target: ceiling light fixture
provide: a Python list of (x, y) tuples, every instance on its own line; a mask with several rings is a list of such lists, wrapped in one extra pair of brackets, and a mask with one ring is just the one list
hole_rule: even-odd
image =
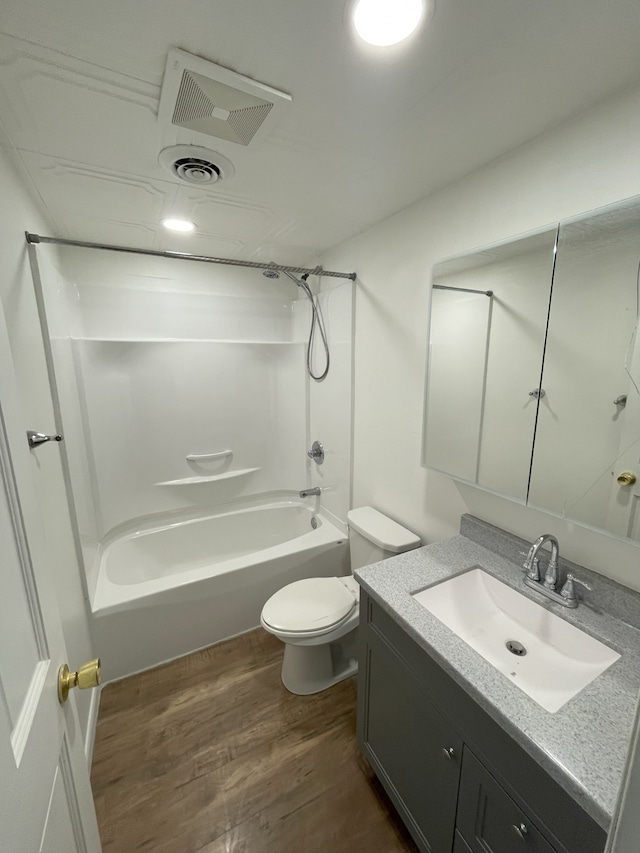
[(173, 231), (186, 233), (195, 230), (195, 224), (188, 220), (173, 218), (162, 219), (163, 226), (168, 229)]
[(408, 37), (418, 26), (424, 17), (425, 9), (425, 0), (358, 0), (354, 8), (353, 21), (357, 34), (367, 43), (376, 46), (388, 46), (396, 44)]

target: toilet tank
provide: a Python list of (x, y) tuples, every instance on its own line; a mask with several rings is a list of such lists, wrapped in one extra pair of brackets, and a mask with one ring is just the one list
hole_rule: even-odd
[(421, 539), (399, 524), (373, 508), (368, 506), (351, 510), (347, 516), (348, 521), (351, 564), (352, 570), (374, 563), (403, 552), (419, 547), (421, 543)]

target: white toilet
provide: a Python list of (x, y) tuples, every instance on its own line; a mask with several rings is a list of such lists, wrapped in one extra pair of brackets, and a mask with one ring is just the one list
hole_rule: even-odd
[[(305, 695), (319, 692), (354, 674), (357, 670), (357, 629), (359, 618), (359, 585), (353, 576), (303, 579), (287, 585), (270, 597), (263, 607), (261, 621), (263, 628), (285, 642), (284, 656), (281, 676), (284, 686), (294, 694)], [(361, 507), (348, 512), (350, 552), (352, 570), (420, 546), (422, 541), (409, 531), (371, 507)]]

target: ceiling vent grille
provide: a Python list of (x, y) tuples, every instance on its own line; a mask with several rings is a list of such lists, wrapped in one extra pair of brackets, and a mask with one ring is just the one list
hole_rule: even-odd
[(217, 65), (174, 48), (169, 52), (160, 102), (159, 121), (245, 146), (263, 140), (291, 102), (290, 96)]
[(163, 149), (158, 158), (161, 165), (172, 175), (182, 181), (194, 185), (207, 186), (232, 177), (234, 173), (234, 166), (228, 159), (216, 152), (198, 146), (184, 145), (178, 145)]

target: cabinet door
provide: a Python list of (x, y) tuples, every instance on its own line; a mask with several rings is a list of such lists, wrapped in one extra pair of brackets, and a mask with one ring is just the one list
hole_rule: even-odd
[(427, 699), (408, 669), (383, 643), (372, 636), (368, 651), (367, 683), (368, 697), (364, 733), (365, 747), (374, 767), (402, 815), (420, 847), (428, 853), (451, 853), (453, 842), (462, 745), (461, 741)]
[(471, 849), (471, 853), (517, 853), (521, 850), (525, 853), (554, 853), (554, 849), (540, 833), (536, 827), (469, 750), (465, 748), (457, 821), (457, 828)]
[(474, 853), (464, 840), (458, 831), (456, 831), (455, 834), (453, 853)]

